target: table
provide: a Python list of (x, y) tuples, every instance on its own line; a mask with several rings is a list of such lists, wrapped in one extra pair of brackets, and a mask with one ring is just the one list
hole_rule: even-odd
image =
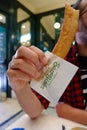
[(40, 117), (37, 118), (32, 120), (33, 119), (29, 119), (31, 118), (26, 114), (23, 115), (9, 126), (10, 127), (8, 127), (4, 130), (12, 130), (14, 128), (25, 128), (25, 130), (62, 130), (62, 125), (66, 126), (65, 127), (65, 130), (70, 130), (74, 127), (82, 127), (87, 128), (87, 126), (82, 125), (78, 123), (73, 122), (59, 117), (54, 115), (48, 114), (47, 114), (43, 112), (40, 116)]

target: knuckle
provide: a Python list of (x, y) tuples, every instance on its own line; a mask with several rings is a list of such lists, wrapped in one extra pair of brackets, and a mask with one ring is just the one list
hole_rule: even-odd
[(8, 69), (6, 73), (9, 78), (12, 79), (13, 77), (17, 77), (17, 73), (13, 72), (12, 70)]
[(21, 59), (19, 60), (15, 60), (14, 63), (16, 67), (18, 67), (22, 65), (23, 64)]
[(36, 47), (32, 45), (28, 48), (34, 49), (32, 48), (34, 48)]
[(11, 75), (10, 74), (9, 68), (6, 73), (7, 76)]
[(12, 78), (14, 76), (11, 70), (9, 68), (6, 73), (9, 78)]
[(25, 47), (23, 46), (22, 46), (17, 50), (17, 54), (20, 55), (23, 51)]
[(12, 66), (13, 68), (17, 68), (21, 67), (24, 63), (25, 62), (21, 59), (14, 59)]

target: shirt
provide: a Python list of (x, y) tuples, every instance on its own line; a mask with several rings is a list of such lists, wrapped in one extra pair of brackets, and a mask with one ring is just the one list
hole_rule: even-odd
[(79, 63), (80, 67), (81, 77), (82, 85), (81, 85), (83, 92), (84, 99), (85, 109), (87, 109), (87, 57), (85, 56), (86, 57), (82, 56), (78, 56)]
[(38, 93), (34, 90), (32, 89), (33, 92), (37, 97), (40, 101), (44, 107), (46, 109), (47, 109), (49, 105), (49, 101)]
[[(60, 99), (60, 101), (64, 102), (72, 106), (73, 107), (80, 108), (81, 109), (85, 109), (84, 100), (83, 91), (81, 85), (82, 85), (81, 78), (80, 67), (77, 72), (68, 86), (63, 94)], [(76, 45), (72, 46), (72, 47), (69, 52), (66, 58), (65, 59), (75, 65), (79, 67), (78, 55), (78, 51)]]

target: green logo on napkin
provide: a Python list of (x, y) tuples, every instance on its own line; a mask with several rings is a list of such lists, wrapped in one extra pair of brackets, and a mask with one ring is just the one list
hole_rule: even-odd
[[(42, 84), (41, 87), (43, 89), (47, 87), (47, 85), (50, 85), (52, 81), (54, 79), (57, 73), (57, 71), (56, 70), (60, 67), (60, 63), (54, 62), (52, 68), (51, 69), (49, 67), (47, 71), (48, 73), (45, 75), (45, 78)], [(50, 70), (49, 69), (50, 69)]]

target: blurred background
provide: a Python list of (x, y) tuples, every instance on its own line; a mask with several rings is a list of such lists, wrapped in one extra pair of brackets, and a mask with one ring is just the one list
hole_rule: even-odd
[(69, 3), (72, 7), (76, 0), (1, 0), (0, 3), (0, 101), (4, 101), (5, 99), (13, 97), (12, 96), (12, 91), (9, 83), (6, 76), (6, 71), (8, 67), (9, 62), (16, 51), (18, 47), (22, 46), (20, 45), (27, 46), (34, 45), (38, 47), (44, 51), (44, 52), (48, 50), (51, 51), (55, 44), (59, 36), (61, 30), (61, 26), (63, 21), (64, 15), (65, 3)]

